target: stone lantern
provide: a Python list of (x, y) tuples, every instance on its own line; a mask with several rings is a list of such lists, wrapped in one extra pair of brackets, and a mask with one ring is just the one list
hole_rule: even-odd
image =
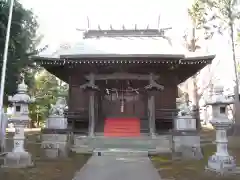
[(233, 99), (227, 99), (223, 94), (223, 87), (221, 86), (217, 86), (213, 88), (212, 96), (210, 100), (205, 104), (211, 106), (210, 122), (216, 130), (216, 142), (217, 150), (215, 154), (210, 157), (208, 161), (208, 165), (206, 169), (209, 170), (222, 174), (228, 172), (232, 172), (236, 169), (236, 165), (234, 157), (230, 156), (228, 152), (227, 143), (228, 145), (227, 133), (227, 129), (231, 127), (232, 123), (228, 118), (226, 111), (228, 105), (233, 103)]
[(14, 147), (12, 151), (12, 152), (7, 153), (7, 154), (4, 161), (4, 166), (7, 167), (27, 167), (32, 165), (31, 154), (25, 151), (24, 146), (24, 141), (25, 137), (24, 133), (24, 129), (30, 122), (28, 105), (31, 103), (35, 102), (35, 98), (31, 98), (27, 93), (28, 86), (25, 84), (24, 80), (18, 85), (18, 89), (17, 92), (14, 96), (10, 96), (9, 98), (9, 102), (11, 102), (13, 106), (13, 113), (11, 118), (9, 118), (9, 122), (14, 124), (15, 129), (15, 133), (13, 138), (14, 140)]

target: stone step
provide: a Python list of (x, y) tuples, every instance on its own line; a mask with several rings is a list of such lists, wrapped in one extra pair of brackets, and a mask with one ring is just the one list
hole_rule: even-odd
[[(110, 139), (114, 140), (118, 139), (123, 140), (149, 140), (164, 139), (171, 139), (172, 136), (170, 135), (157, 135), (154, 139), (151, 137), (146, 135), (138, 137), (122, 137), (124, 138), (120, 137), (119, 138), (117, 137), (104, 137), (102, 133), (102, 136), (97, 136), (93, 137), (78, 135), (74, 135), (74, 139), (89, 139), (87, 140), (94, 139), (103, 139), (112, 140)], [(100, 132), (99, 134), (101, 135)]]
[(108, 149), (96, 148), (93, 153), (95, 154), (93, 155), (100, 156), (122, 156), (127, 157), (125, 156), (138, 157), (147, 157), (148, 155), (148, 151), (146, 150), (127, 149), (122, 148), (120, 149), (115, 149), (117, 148), (112, 149)]
[(74, 147), (77, 149), (83, 149), (87, 148), (94, 149), (120, 149), (124, 151), (124, 149), (131, 149), (135, 151), (144, 151), (149, 152), (147, 151), (152, 150), (155, 152), (167, 152), (171, 151), (172, 147), (172, 143), (171, 142), (167, 136), (161, 136), (153, 139), (150, 139), (150, 137), (141, 139), (139, 138), (109, 138), (105, 137), (87, 138), (89, 137), (83, 138), (83, 137), (75, 139)]
[(80, 146), (76, 147), (75, 146), (71, 148), (71, 151), (74, 152), (83, 154), (87, 153), (85, 154), (92, 154), (92, 153), (94, 149), (93, 148)]

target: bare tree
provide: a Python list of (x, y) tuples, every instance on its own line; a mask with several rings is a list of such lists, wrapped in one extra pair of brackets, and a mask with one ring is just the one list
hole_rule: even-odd
[[(188, 14), (192, 22), (191, 35), (191, 37), (189, 41), (188, 38), (188, 34), (185, 34), (183, 38), (184, 38), (186, 47), (190, 52), (194, 52), (201, 48), (199, 44), (200, 37), (197, 36), (197, 31), (201, 31), (205, 33), (201, 36), (206, 40), (211, 39), (214, 33), (213, 29), (208, 26), (209, 19), (208, 19), (206, 6), (203, 2), (199, 0), (195, 0), (191, 7), (188, 10)], [(193, 104), (197, 107), (195, 108), (199, 109), (199, 101), (200, 97), (198, 93), (197, 80), (197, 75), (199, 74), (196, 74), (188, 80), (188, 84), (189, 83), (193, 84), (193, 88), (192, 92), (193, 96)], [(200, 120), (198, 126), (200, 127)]]
[(235, 49), (235, 33), (234, 31), (235, 27), (235, 23), (240, 17), (239, 0), (201, 0), (203, 3), (207, 5), (210, 10), (211, 8), (211, 19), (212, 21), (216, 21), (219, 23), (214, 26), (218, 26), (220, 31), (228, 30), (231, 43), (232, 53), (232, 58), (234, 66), (235, 82), (236, 88), (234, 92), (235, 94), (235, 100), (239, 102), (239, 88), (238, 69), (238, 64), (236, 60)]

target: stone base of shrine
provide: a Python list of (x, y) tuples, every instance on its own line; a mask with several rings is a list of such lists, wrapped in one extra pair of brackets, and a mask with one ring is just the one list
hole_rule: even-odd
[(171, 135), (160, 135), (153, 138), (149, 136), (133, 137), (106, 137), (102, 136), (90, 137), (86, 136), (74, 135), (73, 141), (74, 141), (72, 149), (72, 151), (79, 153), (88, 153), (101, 152), (105, 153), (115, 149), (123, 151), (127, 149), (130, 153), (132, 151), (147, 152), (150, 154), (154, 154), (170, 152), (172, 151), (172, 139)]
[(73, 144), (71, 150), (76, 153), (99, 154), (99, 155), (104, 154), (104, 155), (109, 154), (115, 153), (116, 150), (122, 153), (127, 152), (131, 154), (132, 151), (135, 154), (142, 154), (140, 153), (151, 155), (156, 155), (164, 153), (173, 153), (174, 158), (202, 159), (203, 155), (201, 146), (201, 142), (205, 139), (203, 139), (195, 132), (178, 132), (177, 134), (173, 134), (157, 135), (155, 137), (147, 136), (148, 135), (137, 137), (111, 137), (97, 136), (93, 137), (77, 135), (73, 135)]

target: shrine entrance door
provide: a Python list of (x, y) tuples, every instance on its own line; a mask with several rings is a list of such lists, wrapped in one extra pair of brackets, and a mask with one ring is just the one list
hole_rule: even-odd
[(140, 118), (146, 116), (146, 109), (147, 104), (144, 100), (144, 96), (140, 93), (138, 89), (130, 88), (131, 87), (127, 87), (125, 88), (119, 88), (121, 89), (114, 88), (110, 88), (106, 89), (106, 91), (103, 95), (102, 108), (103, 106), (103, 114), (107, 117), (135, 117)]

